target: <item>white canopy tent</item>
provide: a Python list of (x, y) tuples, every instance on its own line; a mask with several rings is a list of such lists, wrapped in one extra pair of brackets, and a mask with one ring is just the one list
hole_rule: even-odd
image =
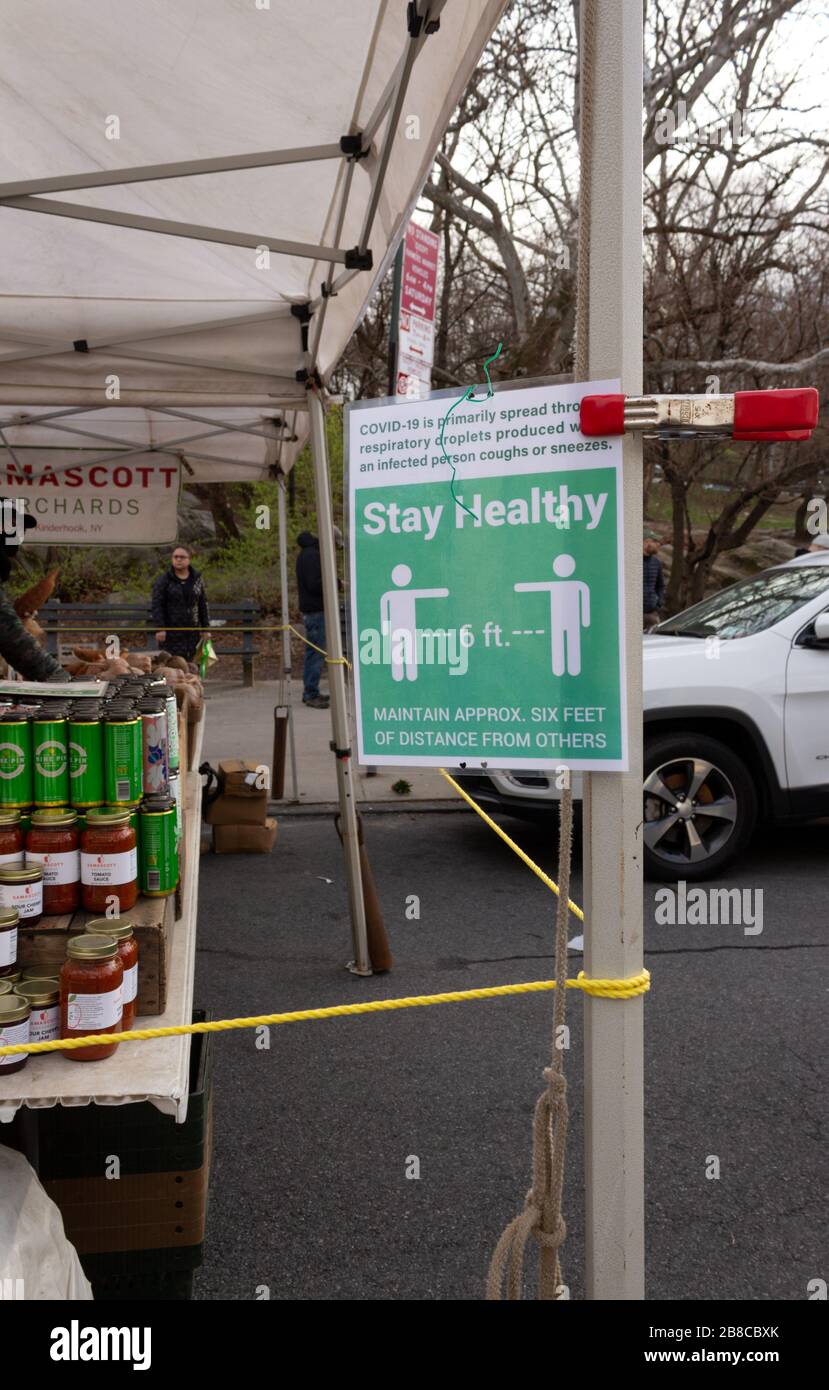
[[(328, 378), (392, 256), (443, 131), (507, 0), (311, 0), (302, 6), (279, 0), (76, 0), (6, 0), (2, 20), (7, 63), (0, 104), (3, 137), (0, 173), (0, 406), (5, 442), (33, 467), (45, 450), (94, 444), (61, 428), (84, 429), (181, 455), (198, 481), (268, 476), (275, 459), (260, 422), (307, 406), (301, 372)], [(291, 466), (305, 432), (301, 426), (279, 452), (282, 470)], [(165, 415), (166, 409), (195, 412), (206, 423), (200, 428)], [(225, 431), (207, 444), (191, 438), (209, 429)], [(107, 415), (86, 418), (79, 408), (104, 408)]]
[(333, 728), (357, 970), (369, 974), (340, 639), (321, 391), (396, 250), (445, 128), (507, 0), (181, 0), (6, 0), (1, 20), (7, 61), (0, 98), (0, 298), (0, 478), (3, 482), (122, 457), (173, 456), (192, 481), (235, 481), (285, 476), (311, 429), (329, 647)]

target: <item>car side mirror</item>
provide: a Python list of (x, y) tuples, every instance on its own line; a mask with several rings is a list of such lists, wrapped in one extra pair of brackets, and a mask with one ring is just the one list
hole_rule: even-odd
[(829, 648), (829, 609), (819, 614), (810, 628), (798, 640), (798, 645), (813, 648)]

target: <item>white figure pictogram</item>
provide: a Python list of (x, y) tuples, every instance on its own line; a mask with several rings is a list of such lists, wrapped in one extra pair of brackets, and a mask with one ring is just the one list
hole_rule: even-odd
[(548, 591), (550, 596), (552, 673), (557, 677), (566, 673), (577, 677), (581, 670), (581, 629), (590, 626), (590, 587), (583, 581), (569, 579), (575, 569), (575, 559), (567, 553), (555, 557), (552, 568), (558, 579), (514, 584), (515, 591)]
[(411, 568), (404, 564), (397, 564), (392, 571), (391, 579), (396, 588), (385, 592), (381, 597), (380, 610), (381, 632), (389, 632), (391, 639), (391, 675), (394, 680), (417, 680), (418, 671), (417, 626), (416, 608), (418, 599), (443, 598), (449, 595), (449, 588), (419, 589), (408, 588), (412, 578)]

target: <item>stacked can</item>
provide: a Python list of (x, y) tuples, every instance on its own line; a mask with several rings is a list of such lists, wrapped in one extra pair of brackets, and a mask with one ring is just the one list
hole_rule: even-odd
[(100, 702), (93, 699), (77, 700), (70, 706), (68, 727), (70, 800), (73, 807), (84, 810), (88, 808), (102, 805), (104, 801), (104, 745)]
[(43, 808), (65, 806), (69, 801), (68, 708), (67, 702), (44, 702), (32, 721), (34, 781), (34, 805)]
[(175, 802), (170, 795), (159, 794), (145, 797), (139, 811), (140, 868), (139, 875), (140, 890), (146, 895), (152, 897), (168, 896), (175, 892), (179, 881), (178, 843)]
[(140, 802), (142, 791), (142, 729), (141, 720), (132, 704), (119, 698), (107, 702), (103, 714), (104, 782), (104, 799), (107, 804), (132, 807)]
[(137, 702), (142, 728), (142, 783), (145, 796), (167, 794), (169, 789), (167, 712), (166, 701), (162, 696), (146, 696)]
[(0, 805), (5, 809), (29, 810), (33, 800), (33, 755), (32, 722), (29, 715), (12, 708), (0, 713)]

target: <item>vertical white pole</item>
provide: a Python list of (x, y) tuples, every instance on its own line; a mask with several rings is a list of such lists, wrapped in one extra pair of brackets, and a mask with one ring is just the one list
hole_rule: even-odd
[[(594, 92), (595, 134), (591, 168), (592, 203), (589, 356), (591, 379), (620, 377), (624, 393), (642, 394), (642, 155), (643, 31), (642, 0), (600, 0), (597, 10)], [(644, 1295), (643, 998), (620, 1002), (585, 996), (585, 1098), (586, 1288), (588, 1299), (640, 1300)], [(640, 439), (629, 435), (623, 442), (627, 706), (630, 773), (592, 775), (587, 780), (584, 809), (585, 883), (585, 970), (589, 977), (627, 977), (642, 970), (643, 894), (640, 826), (642, 818), (642, 645), (642, 448)]]
[(342, 837), (346, 868), (354, 950), (354, 961), (351, 966), (355, 973), (367, 975), (372, 973), (368, 953), (365, 911), (360, 864), (357, 818), (352, 759), (349, 749), (351, 741), (342, 646), (332, 511), (330, 496), (324, 410), (318, 393), (310, 389), (308, 396), (310, 419), (310, 437), (314, 474), (318, 530), (321, 562), (327, 653), (334, 659), (328, 666), (332, 731), (335, 752)]
[(282, 642), (283, 652), (283, 673), (285, 684), (285, 695), (288, 714), (288, 737), (291, 767), (292, 799), (296, 802), (299, 798), (294, 723), (293, 717), (292, 658), (291, 633), (287, 630), (290, 620), (288, 597), (287, 551), (287, 525), (284, 475), (280, 474), (278, 481), (278, 516), (280, 571)]

